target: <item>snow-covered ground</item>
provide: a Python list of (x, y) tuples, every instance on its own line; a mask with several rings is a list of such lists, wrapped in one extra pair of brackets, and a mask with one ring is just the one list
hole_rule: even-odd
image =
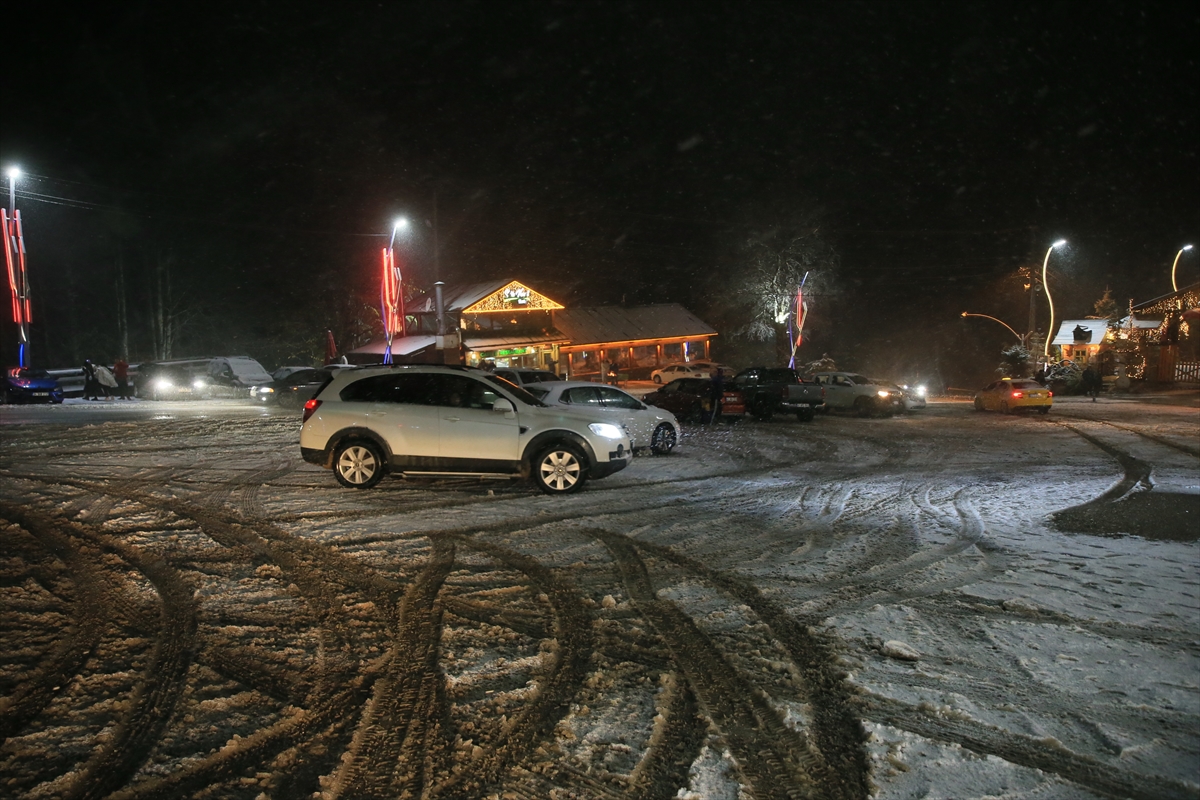
[(11, 797), (189, 797), (850, 798), (1194, 798), (1200, 796), (1200, 417), (1193, 398), (1163, 403), (1065, 398), (1048, 417), (978, 414), (966, 403), (938, 403), (892, 420), (828, 416), (688, 428), (675, 454), (637, 458), (630, 468), (563, 499), (509, 483), (386, 481), (373, 491), (353, 492), (298, 457), (296, 414), (235, 403), (72, 402), (56, 408), (0, 408), (0, 519), (3, 523), (0, 642), (0, 784)]

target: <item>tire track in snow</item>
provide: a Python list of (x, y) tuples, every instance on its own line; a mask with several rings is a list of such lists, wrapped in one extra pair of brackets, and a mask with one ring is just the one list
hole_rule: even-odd
[(1194, 800), (1199, 795), (1193, 786), (1147, 774), (1132, 774), (1127, 770), (1120, 770), (1096, 759), (1069, 751), (1055, 740), (1038, 739), (1011, 732), (972, 720), (935, 715), (916, 707), (880, 695), (868, 694), (863, 701), (864, 712), (869, 719), (939, 741), (957, 744), (980, 754), (996, 756), (1012, 763), (1057, 775), (1106, 797), (1116, 800)]

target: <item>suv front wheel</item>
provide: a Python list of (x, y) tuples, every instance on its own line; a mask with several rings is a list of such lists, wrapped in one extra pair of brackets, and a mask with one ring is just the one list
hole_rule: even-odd
[(533, 481), (540, 490), (548, 494), (566, 494), (575, 492), (582, 488), (587, 480), (586, 459), (577, 448), (569, 444), (559, 442), (544, 449), (533, 459), (532, 472)]
[(384, 475), (384, 461), (378, 446), (371, 442), (357, 439), (339, 446), (334, 455), (334, 473), (339, 483), (348, 488), (365, 489), (375, 486)]

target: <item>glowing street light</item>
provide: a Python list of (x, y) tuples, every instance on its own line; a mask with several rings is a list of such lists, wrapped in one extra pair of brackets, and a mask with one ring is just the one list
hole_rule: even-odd
[(1193, 246), (1189, 244), (1181, 248), (1178, 252), (1174, 260), (1171, 274), (1173, 291), (1179, 291), (1176, 282), (1176, 268), (1180, 258), (1184, 251), (1192, 250)]
[(960, 315), (964, 318), (969, 317), (980, 317), (988, 319), (998, 323), (1003, 326), (1016, 336), (1024, 344), (1024, 337), (1018, 333), (1010, 326), (999, 319), (989, 315), (965, 312)]
[(402, 338), (405, 334), (405, 312), (401, 271), (396, 265), (393, 247), (397, 232), (408, 229), (408, 221), (404, 216), (394, 220), (388, 247), (382, 251), (383, 267), (381, 286), (381, 317), (383, 322), (386, 344), (383, 363), (392, 364), (391, 348), (393, 339), (397, 334)]
[(1048, 249), (1044, 258), (1042, 274), (1042, 285), (1048, 300), (1050, 311), (1050, 322), (1047, 331), (1044, 348), (1044, 355), (1048, 360), (1050, 343), (1054, 336), (1054, 307), (1047, 283), (1047, 267), (1049, 258), (1054, 249), (1067, 243), (1065, 239), (1060, 239), (1052, 244)]
[(17, 180), (21, 175), (21, 170), (15, 166), (11, 166), (5, 172), (9, 185), (9, 195), (10, 199), (9, 208), (9, 216), (11, 218), (15, 209), (15, 184)]

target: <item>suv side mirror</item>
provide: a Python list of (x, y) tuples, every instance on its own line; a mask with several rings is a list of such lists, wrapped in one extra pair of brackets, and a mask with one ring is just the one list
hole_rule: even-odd
[(515, 409), (511, 401), (506, 398), (500, 397), (502, 398), (497, 398), (492, 407), (493, 412), (510, 413), (514, 413)]

